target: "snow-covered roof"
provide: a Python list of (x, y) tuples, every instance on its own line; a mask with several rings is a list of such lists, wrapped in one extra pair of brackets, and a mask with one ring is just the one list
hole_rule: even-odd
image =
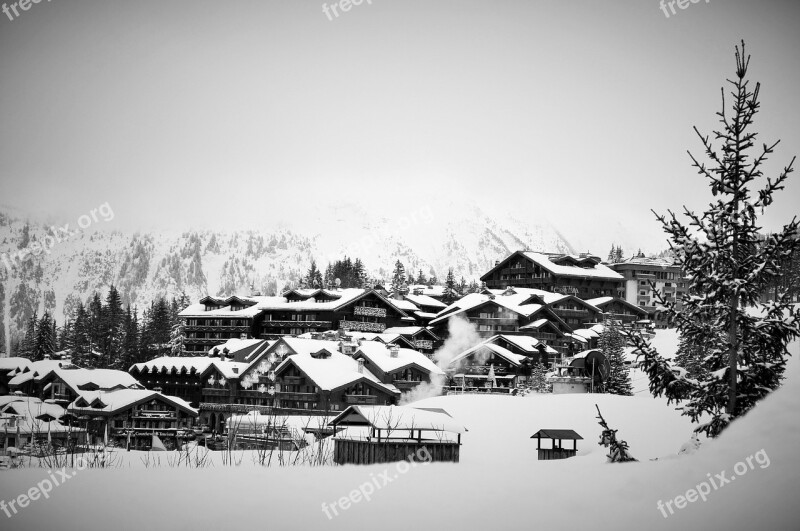
[(0, 405), (0, 412), (8, 414), (14, 414), (28, 418), (34, 419), (43, 415), (48, 415), (56, 419), (61, 418), (66, 412), (64, 408), (56, 404), (47, 403), (35, 397), (23, 397), (15, 396), (4, 405)]
[(80, 387), (92, 384), (98, 388), (106, 390), (118, 387), (130, 388), (135, 387), (142, 387), (139, 383), (133, 376), (126, 372), (117, 370), (107, 369), (69, 369), (59, 368), (51, 371), (37, 378), (37, 380), (41, 379), (52, 373), (54, 375), (65, 383), (77, 393), (81, 393)]
[(404, 297), (413, 303), (419, 306), (425, 306), (437, 308), (442, 309), (446, 307), (447, 305), (440, 301), (429, 296), (424, 294), (417, 295), (410, 293)]
[(597, 338), (601, 335), (605, 328), (603, 324), (596, 324), (588, 328), (578, 329), (573, 331), (572, 334), (573, 337), (578, 336), (582, 338), (587, 340)]
[(149, 372), (160, 372), (165, 369), (168, 373), (175, 371), (177, 373), (184, 371), (201, 375), (212, 366), (218, 370), (224, 377), (230, 379), (239, 377), (250, 365), (249, 363), (222, 360), (218, 358), (207, 357), (176, 357), (164, 356), (145, 362), (136, 364), (130, 368), (142, 373), (145, 369)]
[(71, 365), (71, 362), (64, 360), (46, 359), (44, 360), (35, 361), (20, 367), (13, 373), (8, 373), (15, 375), (9, 380), (9, 385), (13, 386), (18, 385), (33, 378), (38, 378), (48, 373), (52, 370)]
[(376, 342), (365, 342), (360, 345), (354, 357), (358, 358), (360, 353), (368, 360), (376, 365), (379, 369), (385, 373), (390, 373), (402, 368), (414, 365), (431, 374), (445, 374), (442, 370), (425, 355), (415, 350), (404, 348), (397, 348), (397, 358), (391, 357), (391, 349), (383, 344)]
[(29, 359), (20, 357), (0, 357), (0, 371), (16, 371), (21, 370), (27, 367), (29, 368), (32, 362)]
[[(579, 265), (564, 265), (555, 263), (553, 260), (559, 260), (568, 257), (567, 255), (555, 256), (550, 256), (540, 253), (525, 250), (522, 254), (529, 259), (551, 273), (561, 276), (584, 277), (602, 278), (618, 280), (623, 279), (622, 275), (614, 271), (602, 263), (598, 263), (591, 267), (582, 267)], [(582, 263), (587, 266), (590, 263), (584, 257), (570, 257), (578, 264)]]
[(422, 284), (414, 284), (408, 286), (410, 295), (417, 291), (419, 291), (423, 295), (435, 298), (444, 296), (445, 286), (437, 285), (430, 286)]
[(456, 421), (445, 410), (432, 408), (427, 409), (404, 406), (350, 406), (331, 421), (328, 425), (365, 425), (384, 430), (416, 430), (445, 431), (455, 433), (463, 433), (467, 431), (466, 427)]
[[(543, 343), (534, 337), (521, 335), (504, 335), (500, 334), (486, 340), (486, 342), (493, 342), (500, 338), (501, 338), (513, 344), (527, 352), (533, 353), (538, 352), (538, 347)], [(545, 349), (545, 351), (550, 354), (556, 354), (559, 352), (544, 343)]]
[(321, 389), (325, 391), (333, 391), (352, 384), (365, 378), (376, 386), (385, 390), (390, 394), (396, 395), (400, 393), (395, 386), (381, 383), (377, 377), (364, 367), (360, 373), (358, 362), (349, 356), (340, 353), (333, 350), (330, 356), (316, 358), (308, 351), (288, 356), (276, 369), (276, 373), (280, 373), (288, 365), (293, 364), (300, 370)]
[(420, 332), (426, 331), (435, 337), (435, 334), (431, 331), (425, 327), (419, 326), (407, 326), (405, 327), (391, 327), (384, 330), (384, 333), (391, 334), (393, 333), (396, 334), (411, 336), (415, 335)]
[[(435, 324), (447, 319), (452, 316), (465, 312), (489, 302), (493, 302), (500, 306), (526, 317), (533, 315), (545, 306), (541, 304), (529, 302), (532, 296), (547, 292), (526, 288), (514, 288), (513, 293), (509, 290), (498, 290), (499, 295), (493, 292), (487, 293), (474, 293), (466, 295), (437, 314), (437, 318), (430, 322)], [(558, 299), (565, 298), (561, 294)]]
[(585, 301), (594, 306), (599, 307), (608, 303), (614, 300), (614, 297), (609, 296), (600, 297), (591, 299), (588, 299)]
[(410, 300), (405, 300), (390, 298), (391, 302), (396, 306), (407, 312), (413, 312), (421, 310), (415, 303)]
[[(74, 401), (68, 407), (68, 411), (78, 414), (84, 413), (89, 414), (103, 412), (112, 415), (133, 405), (138, 403), (155, 399), (159, 399), (176, 406), (193, 415), (197, 415), (198, 411), (190, 406), (186, 401), (174, 396), (164, 395), (156, 391), (141, 389), (120, 389), (112, 391), (97, 391), (85, 393)], [(84, 401), (89, 404), (87, 406), (77, 406)]]
[(449, 365), (454, 366), (460, 361), (468, 357), (482, 349), (486, 349), (498, 355), (513, 364), (519, 366), (526, 357), (526, 356), (514, 353), (498, 344), (484, 342), (468, 349), (454, 357), (450, 362)]

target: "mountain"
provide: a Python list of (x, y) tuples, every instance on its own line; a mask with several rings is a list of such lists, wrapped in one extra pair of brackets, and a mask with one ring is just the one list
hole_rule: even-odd
[[(372, 278), (388, 279), (398, 258), (415, 277), (420, 268), (429, 278), (433, 272), (441, 281), (452, 266), (457, 278), (477, 279), (498, 260), (517, 249), (563, 252), (572, 252), (572, 248), (556, 230), (547, 225), (522, 222), (505, 213), (490, 213), (478, 205), (440, 200), (433, 206), (422, 201), (412, 205), (337, 203), (301, 210), (266, 229), (129, 232), (103, 229), (63, 231), (47, 228), (41, 223), (0, 212), (0, 345), (6, 347), (34, 312), (50, 311), (61, 324), (79, 300), (86, 300), (95, 290), (104, 293), (112, 283), (118, 287), (124, 303), (144, 307), (159, 295), (175, 296), (185, 291), (193, 300), (203, 295), (249, 294), (254, 290), (266, 294), (277, 293), (303, 277), (313, 257), (322, 270), (329, 262), (346, 256), (361, 258)], [(22, 251), (37, 251), (39, 244), (47, 248), (37, 256), (20, 259)]]

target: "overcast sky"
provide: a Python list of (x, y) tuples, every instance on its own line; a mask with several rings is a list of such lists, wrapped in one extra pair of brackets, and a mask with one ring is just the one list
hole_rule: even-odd
[[(114, 228), (252, 227), (268, 230), (275, 221), (326, 201), (413, 201), (415, 197), (448, 194), (488, 206), (512, 209), (517, 217), (547, 219), (579, 247), (604, 255), (613, 240), (653, 251), (667, 246), (651, 211), (703, 206), (710, 198), (705, 184), (690, 167), (686, 149), (701, 153), (692, 125), (708, 132), (714, 126), (721, 85), (734, 72), (733, 46), (743, 37), (752, 56), (751, 77), (762, 82), (762, 109), (757, 125), (763, 140), (784, 140), (768, 169), (775, 171), (800, 151), (800, 4), (792, 1), (702, 1), (666, 18), (656, 0), (604, 1), (372, 0), (328, 20), (319, 0), (122, 2), (56, 0), (34, 4), (12, 20), (0, 12), (0, 206), (19, 215), (70, 221), (106, 201), (115, 209)], [(766, 218), (771, 228), (800, 210), (800, 172)]]

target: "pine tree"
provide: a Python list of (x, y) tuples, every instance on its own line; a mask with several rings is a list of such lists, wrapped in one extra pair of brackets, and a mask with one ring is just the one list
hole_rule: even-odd
[(83, 303), (79, 302), (75, 310), (71, 338), (68, 345), (68, 350), (70, 351), (74, 364), (81, 366), (87, 366), (87, 358), (90, 357), (91, 345), (90, 318)]
[(37, 329), (38, 319), (36, 311), (34, 314), (29, 318), (25, 332), (19, 346), (18, 355), (31, 360), (35, 360)]
[(616, 245), (612, 244), (611, 250), (609, 252), (607, 260), (608, 263), (615, 263), (616, 259)]
[(55, 352), (55, 341), (53, 334), (52, 321), (50, 317), (49, 312), (45, 311), (36, 326), (36, 335), (33, 360), (41, 360)]
[(173, 325), (169, 342), (170, 356), (181, 357), (185, 355), (185, 343), (186, 337), (183, 322), (179, 321)]
[(548, 393), (552, 392), (552, 385), (547, 380), (547, 370), (544, 364), (539, 360), (533, 365), (531, 373), (531, 389), (540, 393)]
[(625, 338), (616, 326), (607, 320), (598, 340), (598, 349), (602, 351), (608, 360), (610, 365), (610, 370), (603, 387), (605, 393), (629, 396), (633, 395), (629, 369), (625, 366), (624, 359)]
[(622, 246), (618, 246), (615, 253), (614, 260), (615, 263), (620, 263), (624, 261)]
[(118, 365), (118, 359), (120, 355), (123, 332), (123, 326), (124, 314), (120, 296), (116, 288), (112, 285), (106, 298), (106, 302), (102, 316), (103, 337), (102, 350), (103, 358), (102, 367), (107, 368)]
[[(304, 279), (304, 283), (306, 287), (311, 288), (319, 288), (323, 287), (323, 283), (321, 273), (317, 267), (315, 260), (312, 259), (309, 269)], [(326, 278), (328, 274), (326, 270)], [(328, 269), (330, 271), (330, 265)], [(327, 277), (325, 280), (327, 281)]]
[(138, 316), (135, 308), (132, 313), (130, 306), (127, 306), (123, 323), (124, 333), (121, 348), (121, 352), (120, 361), (118, 369), (128, 371), (132, 365), (141, 361), (139, 354), (139, 335)]
[(456, 290), (459, 296), (463, 296), (467, 294), (468, 290), (468, 286), (466, 281), (463, 276), (462, 276)]
[(479, 292), (481, 288), (477, 281), (474, 280), (470, 282), (468, 290), (468, 293), (477, 293)]
[(417, 284), (422, 285), (426, 285), (428, 281), (427, 278), (423, 272), (422, 269), (419, 269), (418, 274), (416, 281)]
[[(757, 156), (750, 155), (758, 134), (752, 130), (753, 120), (759, 109), (759, 83), (752, 90), (746, 77), (749, 61), (743, 48), (736, 47), (736, 76), (731, 80), (733, 101), (731, 115), (727, 108), (724, 89), (722, 109), (718, 114), (723, 128), (714, 132), (714, 142), (695, 128), (710, 162), (708, 167), (690, 154), (695, 168), (709, 183), (714, 200), (702, 216), (685, 209), (690, 225), (684, 226), (673, 213), (657, 217), (669, 235), (676, 262), (690, 279), (690, 296), (683, 296), (681, 310), (657, 293), (657, 300), (685, 338), (693, 344), (707, 347), (701, 379), (696, 381), (674, 373), (670, 364), (641, 337), (635, 337), (636, 346), (640, 349), (641, 366), (649, 376), (651, 392), (657, 396), (666, 395), (669, 401), (685, 402), (681, 410), (695, 422), (707, 421), (694, 429), (715, 437), (733, 420), (749, 411), (762, 398), (779, 386), (785, 368), (788, 342), (800, 335), (800, 310), (792, 308), (786, 292), (762, 307), (760, 313), (746, 311), (758, 302), (759, 295), (781, 272), (781, 263), (798, 253), (798, 223), (796, 217), (779, 233), (771, 235), (760, 245), (758, 214), (771, 204), (775, 193), (783, 189), (795, 159), (774, 179), (766, 178), (766, 185), (753, 196), (749, 187), (763, 176), (762, 165), (778, 144), (764, 145)], [(722, 145), (718, 148), (713, 145), (717, 140)]]
[(394, 296), (399, 294), (406, 288), (406, 281), (405, 268), (403, 264), (397, 259), (393, 273), (390, 292)]
[(443, 302), (447, 304), (452, 302), (457, 299), (457, 288), (455, 279), (452, 268), (449, 267), (445, 282), (445, 286), (443, 294)]

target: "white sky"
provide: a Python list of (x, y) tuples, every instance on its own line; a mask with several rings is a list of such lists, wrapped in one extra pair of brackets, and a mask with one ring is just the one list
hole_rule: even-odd
[[(789, 1), (703, 1), (666, 19), (656, 0), (580, 1), (371, 0), (330, 21), (317, 0), (246, 1), (80, 2), (59, 0), (35, 4), (12, 21), (0, 15), (0, 207), (21, 215), (71, 221), (106, 201), (115, 209), (114, 228), (270, 228), (326, 201), (378, 201), (450, 194), (493, 208), (512, 208), (518, 218), (549, 219), (576, 247), (604, 255), (613, 241), (653, 251), (667, 246), (650, 209), (703, 207), (711, 195), (689, 165), (686, 149), (701, 153), (691, 125), (710, 131), (719, 107), (719, 88), (733, 72), (733, 46), (743, 37), (753, 58), (751, 77), (762, 82), (761, 140), (784, 140), (769, 168), (774, 171), (799, 153), (800, 3)], [(798, 211), (800, 172), (765, 218), (772, 229)]]

